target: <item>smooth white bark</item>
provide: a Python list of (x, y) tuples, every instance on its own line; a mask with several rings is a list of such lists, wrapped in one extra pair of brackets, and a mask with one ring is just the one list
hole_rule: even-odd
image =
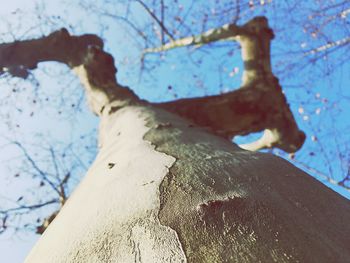
[(129, 108), (107, 117), (109, 123), (102, 132), (105, 141), (94, 163), (81, 183), (59, 214), (41, 238), (25, 262), (72, 262), (76, 263), (87, 262), (186, 262), (181, 246), (178, 240), (176, 232), (168, 227), (161, 225), (157, 216), (159, 211), (159, 185), (176, 159), (170, 156), (156, 151), (151, 143), (142, 139), (148, 129), (143, 111), (136, 108)]

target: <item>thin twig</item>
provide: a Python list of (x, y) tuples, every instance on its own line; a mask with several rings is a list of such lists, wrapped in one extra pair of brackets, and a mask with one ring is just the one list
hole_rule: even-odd
[(40, 208), (51, 204), (57, 203), (60, 201), (56, 199), (53, 199), (53, 200), (38, 204), (32, 205), (24, 205), (16, 207), (3, 210), (0, 210), (0, 214), (7, 214), (11, 212), (14, 212), (22, 210), (31, 210)]
[(60, 195), (60, 191), (58, 190), (56, 185), (47, 178), (46, 173), (39, 168), (36, 163), (31, 157), (27, 151), (23, 146), (22, 144), (16, 141), (12, 143), (16, 145), (17, 145), (22, 151), (27, 159), (30, 163), (34, 169), (35, 170), (39, 173), (44, 181), (49, 184), (54, 191)]
[(136, 0), (139, 4), (143, 6), (143, 7), (147, 12), (157, 23), (161, 28), (168, 36), (173, 42), (174, 40), (174, 39), (173, 35), (169, 32), (162, 22), (157, 17), (149, 8), (144, 2), (140, 0)]

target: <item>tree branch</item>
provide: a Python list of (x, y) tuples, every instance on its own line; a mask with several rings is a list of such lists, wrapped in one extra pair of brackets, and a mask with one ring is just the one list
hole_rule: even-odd
[(254, 151), (265, 148), (278, 147), (287, 152), (294, 152), (301, 147), (305, 139), (305, 134), (299, 130), (277, 79), (272, 73), (270, 59), (270, 42), (273, 37), (273, 33), (264, 17), (256, 17), (241, 27), (231, 24), (225, 25), (219, 28), (213, 29), (194, 37), (184, 38), (164, 45), (159, 49), (166, 50), (182, 45), (201, 45), (216, 41), (233, 40), (240, 42), (242, 50), (242, 58), (244, 62), (244, 68), (241, 88), (235, 91), (221, 95), (202, 98), (185, 99), (159, 104), (159, 106), (192, 120), (196, 124), (209, 127), (222, 136), (230, 138), (237, 135), (243, 135), (253, 132), (264, 131), (264, 135), (258, 141), (240, 146), (245, 149)]
[(36, 163), (32, 158), (25, 148), (22, 144), (16, 141), (14, 141), (13, 144), (19, 147), (22, 151), (25, 157), (31, 165), (34, 170), (40, 175), (42, 180), (48, 184), (52, 189), (54, 191), (60, 196), (60, 191), (58, 190), (56, 185), (48, 178), (47, 173), (40, 169)]
[(340, 46), (344, 46), (350, 43), (350, 37), (346, 37), (332, 42), (330, 42), (324, 45), (318, 47), (306, 52), (305, 55), (315, 54), (316, 53), (325, 51), (332, 48)]
[(122, 105), (138, 100), (137, 96), (129, 89), (118, 84), (115, 77), (116, 71), (113, 57), (102, 50), (103, 46), (103, 41), (97, 36), (88, 34), (80, 36), (70, 36), (66, 29), (62, 29), (39, 39), (0, 44), (0, 75), (6, 72), (18, 77), (26, 78), (28, 74), (27, 71), (36, 68), (38, 63), (46, 61), (57, 61), (65, 64), (74, 70), (78, 75), (86, 90), (88, 101), (93, 112), (100, 116), (106, 105), (113, 101), (120, 101)]
[(20, 41), (18, 41), (11, 43), (0, 44), (0, 68), (12, 68), (21, 66), (27, 69), (35, 69), (38, 63), (46, 61), (57, 61), (66, 64), (72, 68), (83, 64), (86, 53), (89, 46), (95, 46), (103, 49), (103, 41), (97, 36), (88, 34), (81, 36), (70, 36), (66, 29), (62, 29), (57, 31), (56, 31), (45, 37), (39, 39)]
[(59, 202), (59, 200), (57, 199), (52, 199), (54, 200), (46, 201), (47, 202), (31, 205), (25, 205), (16, 207), (3, 210), (0, 210), (0, 214), (8, 214), (12, 212), (16, 212), (24, 210), (32, 210), (44, 207), (45, 206), (52, 204), (58, 204)]
[(328, 182), (329, 183), (333, 185), (342, 187), (343, 188), (347, 191), (350, 192), (350, 186), (345, 185), (345, 181), (349, 181), (350, 177), (349, 170), (348, 172), (342, 180), (338, 181), (335, 180), (325, 173), (322, 172), (314, 168), (313, 168), (306, 164), (298, 160), (294, 159), (293, 158), (293, 163), (294, 163), (300, 167), (303, 167), (304, 170), (305, 168), (307, 172), (314, 175), (315, 177)]
[[(158, 18), (143, 1), (139, 0), (136, 0), (136, 2), (138, 2), (156, 22), (161, 28), (162, 30), (162, 32), (166, 33), (171, 40), (174, 40), (174, 38), (170, 32), (167, 29), (164, 24), (163, 18), (162, 21), (161, 22)], [(161, 7), (163, 10), (163, 5)], [(164, 10), (161, 11), (164, 12)], [(161, 16), (163, 17), (163, 15)]]
[(242, 26), (238, 26), (234, 24), (226, 24), (221, 27), (209, 30), (196, 36), (192, 36), (172, 41), (157, 48), (149, 49), (144, 50), (143, 56), (148, 53), (153, 53), (165, 51), (175, 48), (187, 46), (199, 46), (218, 41), (236, 41), (240, 43), (242, 50), (242, 59), (244, 63), (244, 69), (242, 79), (242, 86), (245, 86), (259, 79), (264, 78), (274, 77), (271, 70), (270, 55), (270, 43), (274, 36), (273, 31), (269, 28), (267, 20), (265, 17), (256, 17)]
[(232, 41), (233, 37), (238, 34), (239, 27), (233, 24), (226, 24), (221, 27), (209, 30), (203, 33), (198, 35), (185, 37), (171, 41), (159, 47), (145, 49), (143, 53), (145, 55), (148, 53), (156, 53), (173, 49), (181, 47), (190, 46), (201, 46), (212, 42), (219, 41)]
[(200, 98), (181, 99), (169, 102), (156, 104), (156, 105), (193, 121), (195, 124), (211, 128), (217, 134), (227, 138), (231, 138), (237, 135), (245, 135), (267, 129), (261, 139), (253, 144), (249, 145), (244, 145), (243, 148), (254, 151), (265, 148), (277, 147), (287, 152), (295, 152), (301, 147), (305, 139), (305, 134), (299, 130), (297, 125), (287, 103), (281, 88), (276, 78), (273, 84), (271, 80), (268, 87), (260, 87), (260, 83), (225, 94)]
[[(270, 58), (270, 42), (273, 37), (273, 33), (264, 17), (256, 17), (242, 26), (238, 26), (231, 24), (215, 29), (210, 30), (200, 35), (177, 40), (164, 45), (160, 49), (165, 50), (182, 45), (200, 45), (223, 40), (235, 40), (241, 44), (244, 67), (241, 89), (227, 94), (202, 98), (186, 99), (155, 105), (176, 113), (191, 120), (196, 124), (209, 127), (216, 133), (226, 137), (230, 137), (240, 134), (246, 134), (267, 129), (263, 138), (254, 144), (243, 146), (248, 149), (257, 149), (269, 147), (278, 147), (288, 152), (293, 152), (300, 148), (305, 138), (304, 133), (299, 130), (276, 78), (271, 71)], [(109, 113), (110, 109), (119, 108), (134, 103), (140, 102), (136, 95), (130, 90), (118, 84), (115, 76), (116, 70), (112, 56), (102, 50), (103, 45), (101, 39), (94, 35), (70, 36), (67, 30), (63, 29), (40, 39), (24, 41), (0, 45), (0, 68), (16, 68), (22, 71), (35, 68), (39, 62), (51, 60), (65, 63), (77, 73), (85, 87), (90, 107), (98, 116), (105, 112)]]

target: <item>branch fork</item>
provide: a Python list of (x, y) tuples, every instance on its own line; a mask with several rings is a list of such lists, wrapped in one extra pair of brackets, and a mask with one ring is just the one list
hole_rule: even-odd
[[(256, 150), (264, 148), (278, 147), (288, 152), (294, 152), (301, 147), (305, 139), (304, 133), (299, 130), (277, 79), (271, 71), (270, 52), (270, 44), (273, 37), (273, 33), (265, 17), (257, 17), (241, 26), (230, 24), (210, 30), (201, 34), (171, 41), (157, 48), (144, 50), (144, 54), (169, 50), (173, 48), (187, 46), (198, 46), (217, 41), (238, 41), (241, 46), (244, 68), (241, 88), (235, 91), (220, 95), (201, 98), (182, 99), (164, 103), (150, 103), (151, 105), (158, 106), (187, 118), (198, 125), (208, 127), (215, 133), (227, 138), (265, 130), (264, 135), (257, 141), (250, 144), (241, 145), (243, 149)], [(98, 115), (109, 114), (112, 108), (121, 108), (131, 104), (144, 103), (129, 88), (121, 86), (117, 81), (113, 57), (103, 50), (103, 43), (101, 39), (94, 35), (71, 36), (66, 29), (62, 29), (42, 38), (11, 43), (0, 44), (0, 74), (8, 73), (18, 77), (26, 78), (28, 71), (36, 68), (38, 63), (46, 61), (57, 61), (65, 64), (73, 70), (79, 77), (86, 91), (88, 102), (93, 112)]]

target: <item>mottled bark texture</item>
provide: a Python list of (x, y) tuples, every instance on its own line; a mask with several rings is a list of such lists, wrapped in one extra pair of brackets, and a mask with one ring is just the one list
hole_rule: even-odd
[(156, 146), (156, 150), (177, 158), (160, 186), (160, 206), (159, 217), (160, 223), (176, 231), (188, 262), (345, 262), (349, 259), (350, 251), (348, 244), (350, 231), (345, 225), (350, 216), (350, 207), (349, 202), (287, 162), (272, 155), (244, 151), (233, 145), (200, 129), (192, 127), (180, 119), (162, 112), (157, 112), (157, 120), (168, 124), (149, 131), (144, 137)]
[(195, 263), (232, 262), (346, 262), (350, 257), (350, 229), (346, 226), (350, 219), (350, 206), (349, 202), (284, 160), (268, 154), (255, 153), (243, 150), (230, 142), (226, 137), (266, 129), (265, 138), (248, 149), (276, 146), (291, 152), (300, 147), (304, 137), (297, 127), (276, 78), (272, 74), (269, 63), (269, 49), (272, 33), (265, 18), (257, 18), (240, 27), (232, 26), (235, 38), (239, 38), (242, 47), (245, 70), (242, 88), (232, 93), (212, 97), (180, 100), (168, 103), (154, 104), (139, 100), (132, 91), (116, 83), (113, 58), (102, 50), (102, 41), (94, 36), (71, 37), (65, 29), (40, 39), (0, 45), (0, 69), (16, 76), (25, 77), (27, 70), (34, 69), (39, 62), (53, 60), (65, 63), (77, 73), (82, 82), (92, 109), (101, 118), (100, 135), (100, 148), (97, 158), (85, 177), (40, 239), (25, 262), (191, 262)]

